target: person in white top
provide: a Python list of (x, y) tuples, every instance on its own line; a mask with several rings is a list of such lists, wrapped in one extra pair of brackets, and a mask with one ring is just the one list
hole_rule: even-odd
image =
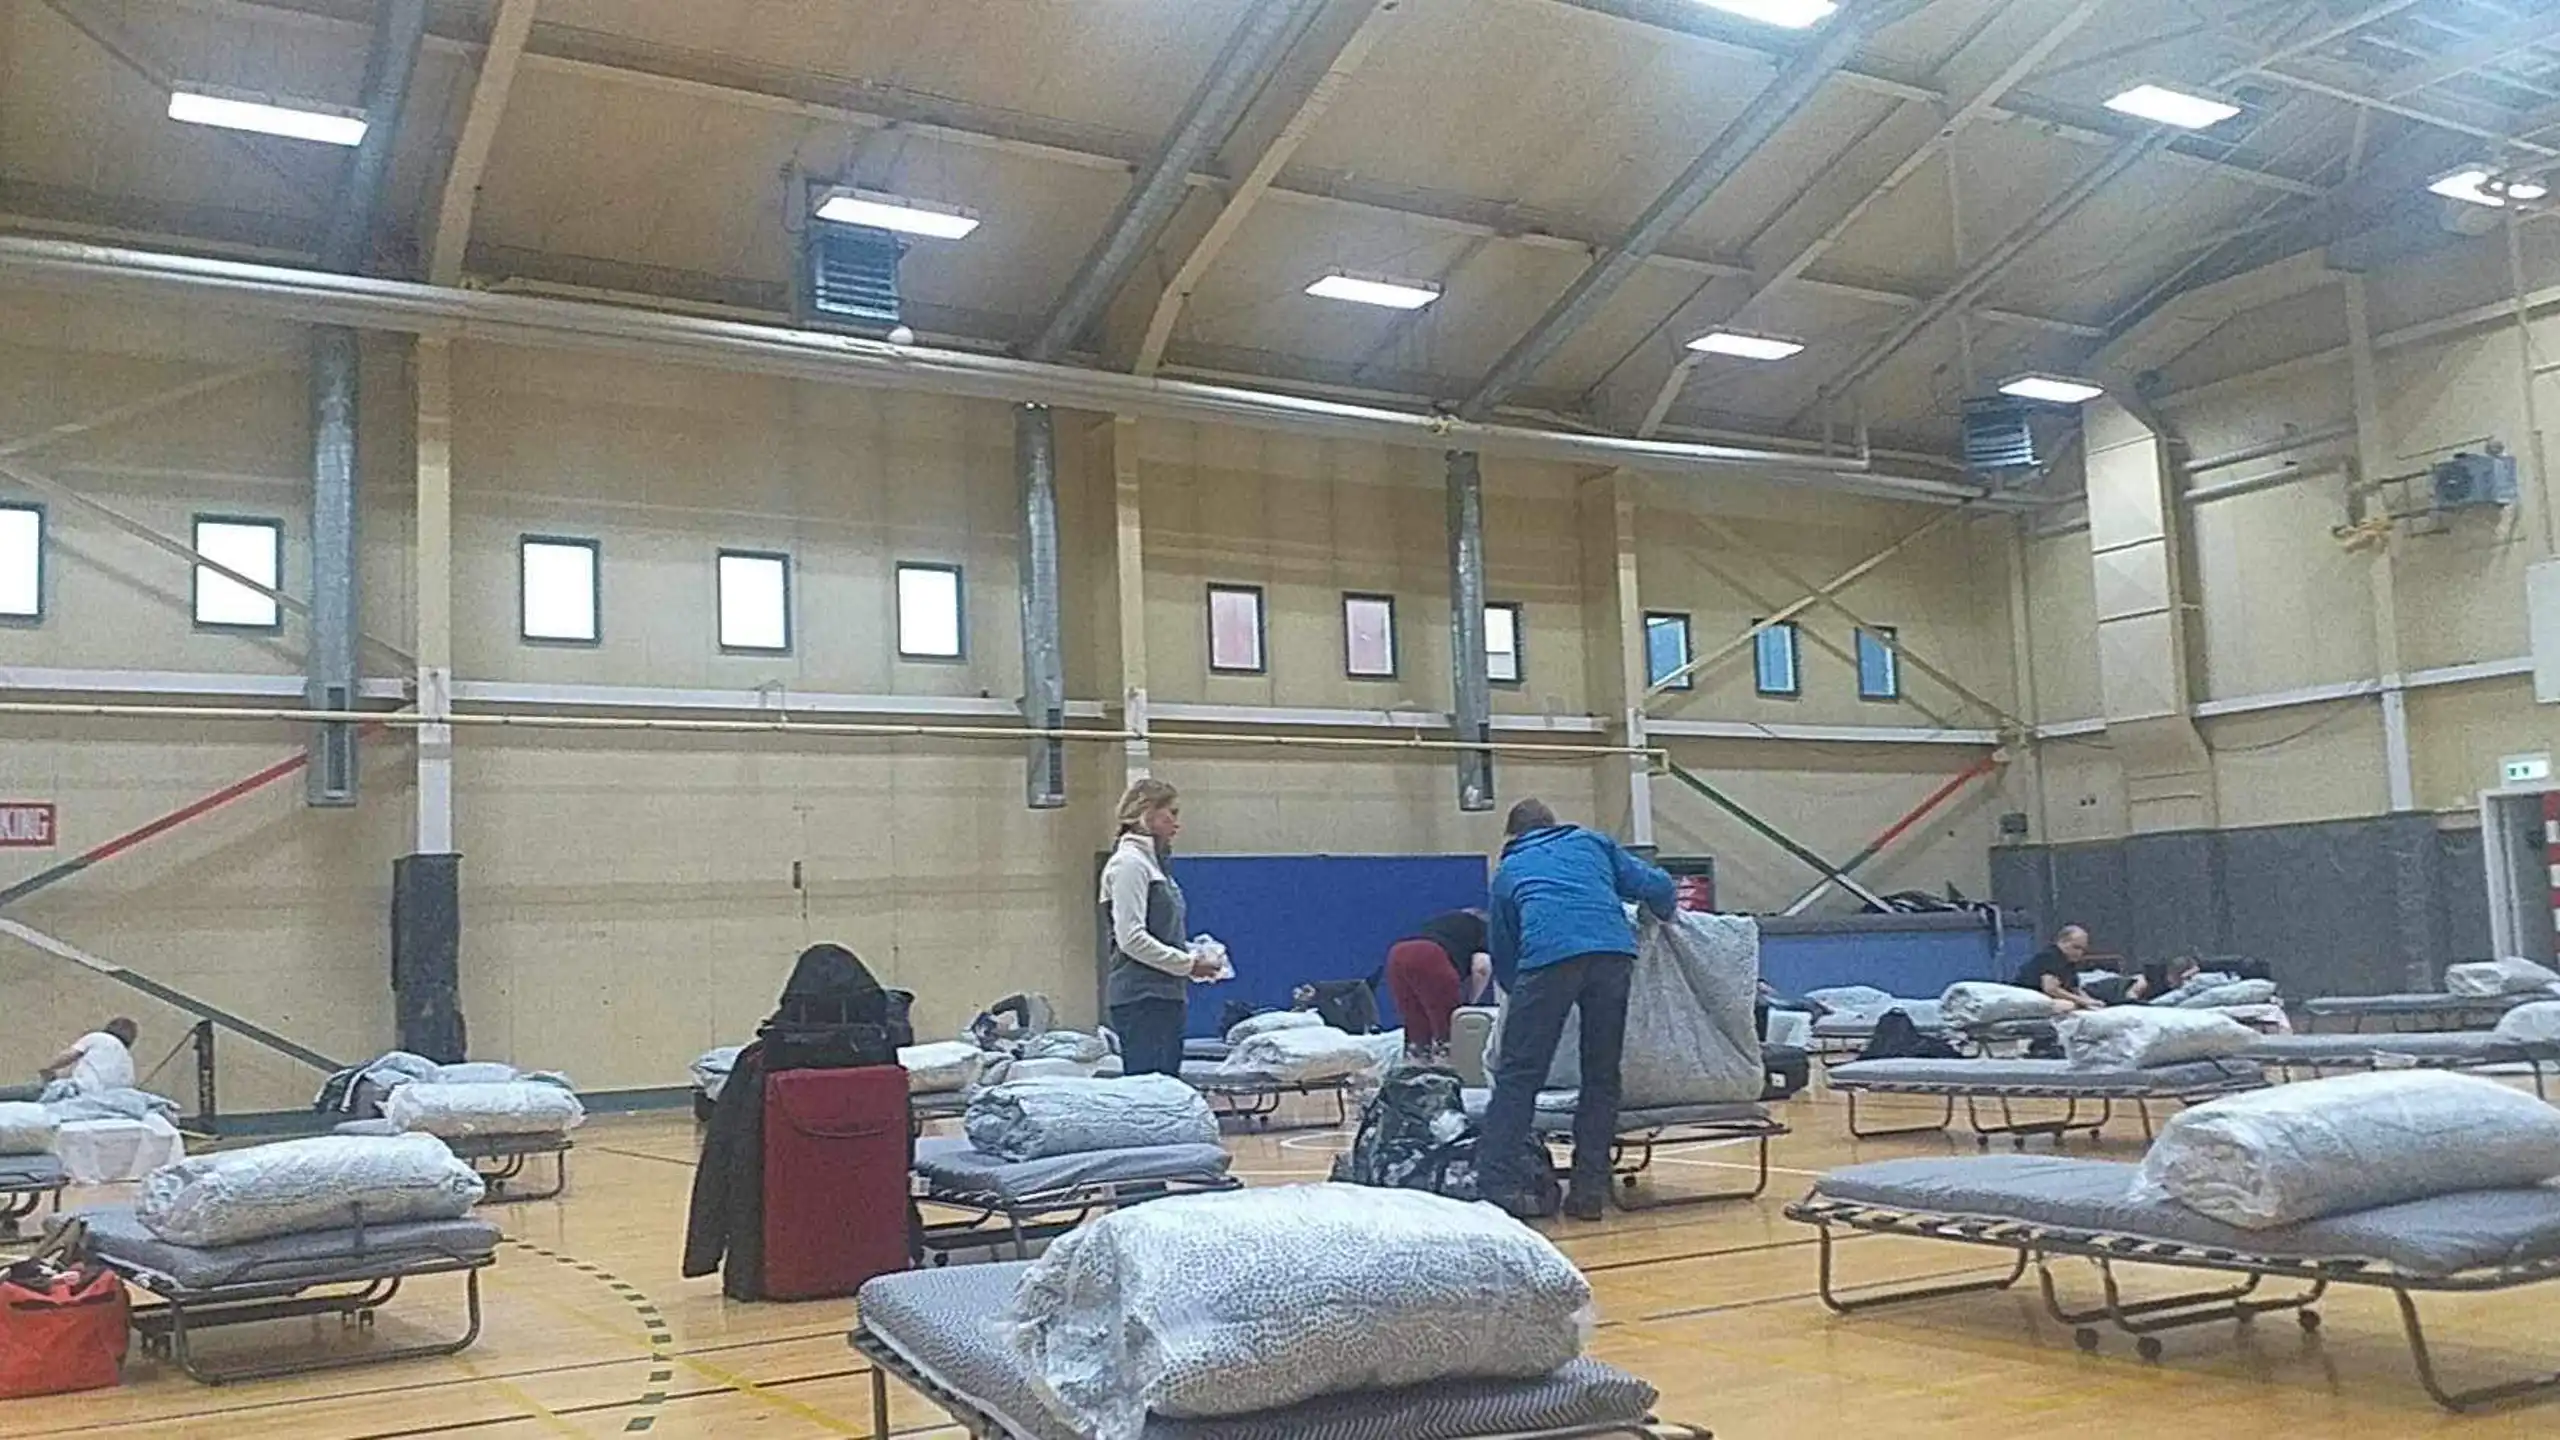
[(136, 1081), (136, 1071), (130, 1047), (138, 1038), (138, 1025), (129, 1018), (119, 1017), (110, 1020), (98, 1031), (86, 1033), (44, 1067), (41, 1073), (47, 1082), (67, 1078), (76, 1094), (94, 1094), (109, 1090), (134, 1088)]

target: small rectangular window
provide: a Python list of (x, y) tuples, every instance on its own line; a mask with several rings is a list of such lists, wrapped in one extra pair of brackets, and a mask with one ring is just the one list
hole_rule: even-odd
[[(278, 520), (198, 516), (194, 522), (193, 537), (196, 553), (271, 590), (281, 590), (283, 526)], [(274, 631), (281, 628), (281, 610), (277, 600), (201, 563), (193, 567), (194, 589), (192, 606), (195, 623), (204, 627)]]
[(585, 539), (527, 536), (521, 540), (520, 593), (520, 635), (525, 641), (561, 644), (595, 644), (600, 642), (600, 542)]
[(1524, 625), (1522, 607), (1514, 603), (1497, 603), (1487, 606), (1485, 620), (1488, 680), (1496, 684), (1519, 684), (1525, 676), (1523, 644)]
[(1900, 698), (1899, 664), (1897, 631), (1890, 627), (1877, 627), (1872, 630), (1861, 628), (1856, 631), (1856, 653), (1859, 676), (1859, 692), (1862, 699), (1888, 701)]
[(1261, 674), (1266, 672), (1265, 638), (1263, 618), (1263, 591), (1256, 586), (1211, 585), (1208, 590), (1209, 628), (1209, 669), (1216, 674)]
[(1684, 613), (1648, 613), (1645, 617), (1645, 627), (1648, 685), (1684, 690), (1694, 688), (1694, 675), (1681, 673), (1691, 661), (1690, 618)]
[(37, 621), (43, 616), (43, 578), (44, 512), (41, 506), (21, 503), (0, 504), (0, 620)]
[(1349, 594), (1343, 600), (1346, 649), (1346, 674), (1353, 678), (1394, 678), (1397, 673), (1394, 600), (1390, 596)]
[(1755, 637), (1756, 689), (1761, 696), (1792, 698), (1801, 695), (1798, 626), (1793, 622), (1781, 622), (1756, 631)]
[(722, 550), (717, 557), (717, 599), (719, 647), (725, 651), (783, 653), (791, 648), (789, 557), (777, 553)]
[(897, 625), (899, 657), (914, 660), (957, 660), (964, 655), (962, 572), (957, 566), (925, 563), (900, 563), (897, 568)]

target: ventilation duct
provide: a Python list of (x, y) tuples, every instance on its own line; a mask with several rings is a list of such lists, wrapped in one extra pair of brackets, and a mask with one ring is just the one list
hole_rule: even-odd
[(836, 322), (867, 328), (890, 329), (904, 323), (897, 271), (906, 246), (900, 237), (887, 229), (814, 221), (805, 228), (804, 243), (807, 266), (807, 303), (811, 320)]
[(2010, 398), (1994, 396), (1966, 399), (1962, 418), (1964, 456), (1968, 471), (1978, 478), (2000, 477), (2003, 473), (2032, 469), (2038, 462), (2032, 425), (2032, 407)]

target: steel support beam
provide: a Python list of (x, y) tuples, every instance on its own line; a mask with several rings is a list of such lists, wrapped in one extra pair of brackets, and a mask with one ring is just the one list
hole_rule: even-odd
[(426, 276), (432, 284), (451, 285), (460, 280), (480, 188), (530, 35), (540, 0), (499, 0), (459, 136), (442, 186), (427, 250)]
[[(1022, 405), (1016, 411), (1016, 460), (1022, 510), (1019, 596), (1024, 688), (1022, 706), (1025, 723), (1035, 731), (1056, 732), (1065, 727), (1061, 592), (1054, 414), (1046, 406)], [(1027, 802), (1032, 809), (1057, 809), (1066, 805), (1064, 742), (1050, 732), (1030, 741), (1026, 782)]]
[[(2415, 808), (2414, 776), (2397, 614), (2394, 546), (2386, 542), (2372, 558), (2369, 577), (2378, 676), (2381, 692), (2386, 778), (2392, 811), (2405, 812)], [(2343, 288), (2348, 334), (2359, 480), (2369, 484), (2390, 472), (2393, 447), (2388, 434), (2369, 319), (2366, 284), (2362, 275), (2348, 275)]]
[(416, 733), (415, 854), (438, 855), (455, 852), (453, 730), (447, 722), (453, 703), (452, 379), (452, 342), (433, 337), (417, 341), (413, 358), (416, 411), (415, 572), (416, 595), (416, 708), (431, 721)]
[(1143, 536), (1142, 477), (1137, 457), (1138, 420), (1117, 416), (1108, 425), (1097, 429), (1097, 441), (1109, 447), (1108, 464), (1114, 487), (1114, 560), (1117, 604), (1116, 609), (1122, 698), (1124, 785), (1152, 774), (1151, 725)]
[(1822, 86), (1847, 64), (1868, 37), (1916, 9), (1927, 0), (1871, 0), (1833, 19), (1817, 39), (1789, 60), (1697, 159), (1595, 263), (1585, 270), (1498, 362), (1458, 410), (1462, 416), (1481, 419), (1522, 387), (1617, 291), (1649, 257), (1684, 226), (1717, 190), (1809, 103)]
[[(1491, 741), (1491, 698), (1488, 670), (1481, 461), (1473, 452), (1453, 451), (1445, 456), (1447, 519), (1450, 571), (1453, 697), (1452, 720), (1454, 734), (1461, 744), (1485, 744)], [(1458, 801), (1463, 813), (1493, 810), (1496, 802), (1492, 750), (1460, 751), (1458, 758)]]
[[(312, 331), (311, 371), (312, 441), (310, 632), (306, 654), (307, 701), (316, 712), (353, 710), (361, 677), (357, 661), (357, 548), (359, 332), (342, 327), (322, 325)], [(307, 799), (314, 806), (348, 806), (357, 803), (358, 766), (353, 728), (322, 723), (312, 739), (312, 764), (307, 773)]]
[[(1841, 876), (1851, 875), (1976, 779), (1996, 771), (2000, 762), (1996, 754), (1984, 757), (1946, 782), (1880, 833), (1864, 847), (1840, 866)], [(1790, 916), (1801, 914), (1815, 903), (1837, 882), (1835, 878), (1827, 877), (1796, 897), (1781, 913)]]
[(1878, 896), (1815, 852), (1797, 842), (1773, 825), (1689, 770), (1666, 760), (1665, 771), (1686, 786), (1726, 811), (1753, 831), (1880, 911), (1888, 908)]
[(1052, 360), (1071, 349), (1101, 315), (1187, 194), (1187, 178), (1220, 147), (1320, 0), (1258, 0), (1190, 100), (1173, 131), (1137, 181), (1024, 354), (1034, 360)]

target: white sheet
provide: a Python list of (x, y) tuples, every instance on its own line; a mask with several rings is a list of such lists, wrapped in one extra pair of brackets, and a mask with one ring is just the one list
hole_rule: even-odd
[(65, 1122), (55, 1138), (54, 1153), (62, 1160), (70, 1181), (81, 1186), (136, 1182), (153, 1170), (186, 1158), (184, 1139), (172, 1123), (156, 1115), (141, 1119), (105, 1119)]

